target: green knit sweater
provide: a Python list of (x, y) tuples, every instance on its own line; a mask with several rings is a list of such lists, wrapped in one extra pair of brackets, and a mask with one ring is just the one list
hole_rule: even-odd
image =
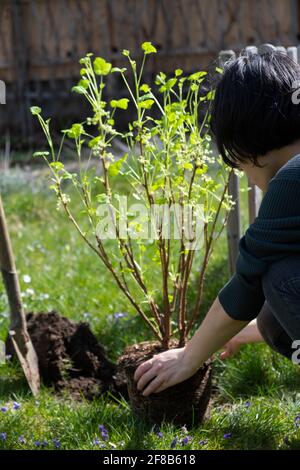
[(248, 228), (239, 242), (239, 253), (236, 265), (236, 272), (218, 294), (219, 300), (227, 314), (235, 319), (249, 321), (255, 318), (259, 313), (265, 300), (262, 284), (262, 276), (267, 271), (269, 264), (291, 253), (300, 253), (300, 154), (294, 157), (281, 167), (274, 177), (270, 180), (267, 190), (264, 196), (257, 216), (252, 224)]

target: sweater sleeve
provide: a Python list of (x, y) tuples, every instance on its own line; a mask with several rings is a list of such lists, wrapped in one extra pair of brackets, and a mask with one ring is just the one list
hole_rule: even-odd
[(262, 276), (267, 270), (269, 263), (284, 256), (287, 251), (300, 251), (299, 241), (300, 237), (300, 211), (298, 202), (300, 198), (300, 180), (295, 180), (280, 178), (276, 178), (271, 180), (267, 191), (262, 201), (258, 216), (245, 232), (239, 243), (239, 252), (237, 260), (235, 273), (218, 294), (219, 301), (228, 315), (237, 320), (250, 321), (258, 315), (265, 301), (265, 297), (262, 285)]

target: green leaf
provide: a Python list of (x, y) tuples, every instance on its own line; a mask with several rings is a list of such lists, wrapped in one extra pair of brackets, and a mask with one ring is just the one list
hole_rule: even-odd
[(183, 71), (182, 69), (176, 69), (175, 72), (175, 76), (177, 77), (182, 75)]
[(141, 46), (145, 53), (146, 54), (156, 53), (157, 51), (157, 49), (153, 46), (151, 42), (144, 42)]
[(172, 78), (170, 79), (162, 86), (161, 86), (159, 90), (162, 92), (172, 89), (175, 84), (176, 84), (177, 80), (176, 78)]
[(64, 170), (64, 166), (62, 162), (52, 162), (51, 161), (50, 166), (53, 168), (57, 170)]
[(123, 73), (128, 70), (125, 68), (113, 67), (111, 70), (112, 73), (116, 72)]
[(187, 78), (190, 80), (198, 80), (203, 77), (207, 75), (207, 72), (205, 71), (198, 71), (200, 72), (196, 72), (192, 74)]
[(84, 133), (84, 129), (81, 123), (74, 123), (70, 129), (64, 130), (66, 131), (69, 138), (76, 139), (80, 137), (80, 135)]
[(101, 136), (98, 136), (94, 138), (90, 141), (89, 140), (88, 146), (89, 148), (93, 148), (94, 147), (100, 142), (101, 138)]
[(30, 110), (33, 116), (34, 115), (39, 115), (41, 112), (42, 111), (40, 107), (36, 106), (32, 106), (30, 109)]
[(215, 70), (217, 73), (223, 74), (224, 72), (224, 70), (222, 68), (218, 67), (216, 67)]
[(108, 170), (109, 176), (117, 176), (119, 173), (124, 162), (127, 158), (128, 157), (128, 153), (124, 153), (126, 154), (121, 158), (114, 162), (115, 163), (110, 164)]
[(215, 95), (215, 90), (211, 90), (213, 91), (209, 91), (206, 96), (207, 100), (213, 100)]
[(96, 200), (100, 203), (106, 203), (107, 201), (107, 195), (104, 193), (96, 195)]
[(139, 102), (138, 105), (140, 108), (149, 109), (151, 108), (154, 103), (154, 100), (150, 99), (146, 99), (144, 100)]
[(106, 60), (100, 57), (98, 57), (94, 59), (93, 64), (94, 70), (96, 75), (107, 75), (110, 73), (112, 66), (112, 64), (105, 61)]
[(79, 88), (80, 87), (84, 87), (82, 88), (87, 89), (89, 86), (89, 80), (85, 79), (81, 79), (78, 83)]
[(77, 85), (77, 86), (72, 87), (71, 91), (72, 91), (79, 94), (84, 94), (86, 93), (86, 89), (84, 87), (80, 86)]
[(189, 163), (185, 163), (183, 166), (185, 170), (186, 169), (192, 171), (193, 169), (193, 164)]
[(110, 106), (113, 108), (118, 108), (126, 110), (128, 107), (129, 99), (125, 98), (123, 98), (119, 100), (111, 100), (110, 102)]
[(144, 84), (140, 86), (140, 90), (146, 93), (150, 92), (151, 90), (151, 89), (148, 84)]
[(39, 152), (34, 152), (33, 155), (33, 157), (45, 157), (49, 156), (49, 152), (47, 151), (37, 151)]

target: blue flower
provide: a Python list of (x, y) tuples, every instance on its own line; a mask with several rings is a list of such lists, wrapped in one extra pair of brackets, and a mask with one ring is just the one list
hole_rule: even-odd
[(178, 441), (177, 438), (174, 438), (170, 445), (171, 449), (175, 447)]
[(201, 440), (197, 443), (200, 445), (206, 445), (208, 443), (208, 439), (203, 439), (205, 440)]
[(251, 402), (250, 401), (246, 401), (245, 403), (245, 407), (248, 408), (251, 406)]
[(37, 440), (39, 441), (35, 441), (34, 444), (36, 447), (41, 447), (41, 441)]
[(4, 406), (0, 408), (0, 411), (3, 412), (7, 412), (8, 410), (8, 408)]
[(185, 438), (181, 440), (181, 443), (183, 446), (188, 444), (192, 439), (192, 437), (190, 436), (186, 436)]
[(117, 320), (121, 318), (127, 317), (128, 315), (127, 313), (123, 312), (118, 312), (120, 313), (116, 313), (112, 315), (115, 320)]
[(163, 437), (163, 433), (160, 431), (159, 431), (156, 433), (159, 438), (162, 438)]
[(94, 438), (93, 445), (99, 445), (100, 443), (100, 441), (97, 437), (95, 440)]
[(43, 448), (48, 446), (48, 442), (45, 440), (41, 442), (41, 447), (43, 447)]
[(232, 433), (227, 433), (225, 434), (224, 434), (223, 438), (226, 439), (228, 439), (232, 437)]
[(14, 410), (18, 410), (21, 406), (21, 404), (17, 402), (13, 402), (13, 408)]
[(100, 429), (102, 439), (105, 441), (109, 439), (108, 431), (104, 425), (102, 424), (99, 425), (99, 431)]
[(59, 439), (55, 438), (52, 440), (52, 441), (55, 447), (55, 448), (59, 448), (61, 447), (61, 443)]
[(300, 427), (300, 414), (296, 416), (294, 420), (294, 421), (296, 427)]
[(25, 444), (26, 442), (26, 440), (23, 435), (20, 435), (18, 438), (18, 442), (21, 444)]
[(0, 441), (5, 441), (7, 437), (7, 433), (3, 432), (1, 433), (0, 434)]

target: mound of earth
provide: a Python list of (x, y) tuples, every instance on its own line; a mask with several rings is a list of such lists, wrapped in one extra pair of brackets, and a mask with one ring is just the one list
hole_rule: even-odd
[[(108, 359), (104, 348), (98, 341), (90, 329), (88, 323), (82, 322), (77, 323), (59, 315), (55, 310), (47, 313), (42, 312), (35, 314), (31, 312), (26, 315), (28, 330), (38, 357), (41, 379), (45, 385), (54, 386), (58, 391), (68, 390), (75, 399), (83, 396), (89, 399), (96, 398), (107, 391), (111, 391), (113, 395), (121, 395), (127, 400), (128, 398), (126, 378), (122, 368)], [(8, 338), (6, 345), (7, 354), (13, 354), (13, 346)]]

